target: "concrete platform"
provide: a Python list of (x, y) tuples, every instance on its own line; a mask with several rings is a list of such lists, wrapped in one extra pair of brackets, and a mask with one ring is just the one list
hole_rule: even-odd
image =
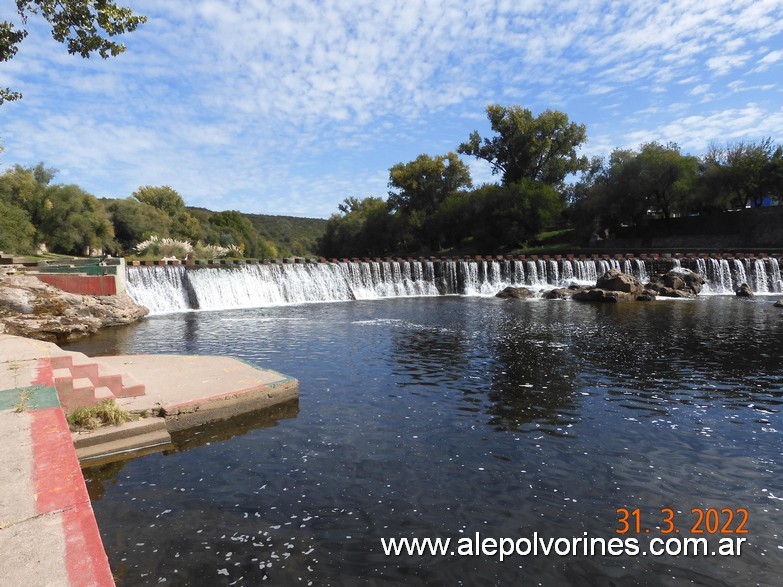
[(261, 409), (298, 398), (298, 381), (275, 371), (258, 368), (231, 357), (166, 355), (129, 355), (113, 357), (96, 357), (96, 362), (128, 375), (146, 386), (145, 395), (116, 399), (117, 405), (133, 413), (148, 413), (165, 417), (167, 429), (171, 432)]

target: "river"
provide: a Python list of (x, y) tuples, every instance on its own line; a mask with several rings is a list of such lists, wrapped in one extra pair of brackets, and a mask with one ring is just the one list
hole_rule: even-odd
[[(177, 439), (179, 450), (85, 470), (96, 516), (118, 585), (166, 584), (173, 585), (778, 585), (783, 571), (783, 499), (781, 402), (783, 397), (783, 313), (766, 297), (744, 300), (729, 296), (636, 303), (594, 305), (574, 302), (441, 296), (291, 305), (251, 309), (173, 313), (151, 317), (136, 325), (107, 331), (67, 348), (92, 354), (137, 353), (229, 354), (300, 379), (299, 403), (222, 426), (207, 426)], [(382, 540), (406, 538), (451, 540), (444, 555), (385, 555)], [(705, 538), (712, 553), (724, 538), (741, 555), (652, 555), (656, 545), (677, 549), (685, 537)], [(501, 557), (485, 539), (512, 539), (517, 552)], [(624, 540), (620, 555), (604, 551), (610, 539)], [(576, 553), (555, 553), (554, 540), (562, 551), (577, 538)]]

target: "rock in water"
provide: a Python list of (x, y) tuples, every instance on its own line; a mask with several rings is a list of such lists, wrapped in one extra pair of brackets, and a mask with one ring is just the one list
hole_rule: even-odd
[(616, 269), (610, 269), (598, 278), (595, 288), (609, 291), (630, 293), (633, 294), (640, 294), (644, 289), (641, 283), (633, 276), (623, 273)]
[(738, 297), (753, 298), (754, 294), (750, 286), (746, 283), (742, 283), (739, 287), (735, 292)]
[(774, 307), (783, 308), (783, 299), (779, 300), (774, 304)]
[(530, 290), (526, 288), (518, 287), (514, 287), (508, 286), (501, 291), (496, 294), (496, 297), (507, 299), (523, 299), (533, 297), (534, 293)]
[(678, 269), (669, 271), (666, 274), (655, 276), (647, 286), (648, 289), (656, 291), (659, 295), (669, 297), (692, 297), (697, 295), (701, 292), (704, 281), (701, 275), (688, 269)]

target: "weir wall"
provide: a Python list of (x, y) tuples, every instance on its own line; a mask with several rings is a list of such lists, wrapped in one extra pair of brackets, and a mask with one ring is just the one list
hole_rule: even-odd
[(598, 261), (634, 261), (643, 263), (649, 273), (662, 273), (670, 270), (674, 267), (683, 267), (697, 271), (699, 259), (732, 260), (739, 260), (745, 263), (760, 260), (766, 264), (770, 258), (779, 261), (783, 258), (782, 253), (750, 252), (718, 252), (656, 253), (580, 253), (516, 255), (488, 255), (441, 257), (391, 257), (313, 258), (301, 258), (269, 259), (259, 260), (245, 259), (190, 260), (183, 262), (178, 260), (142, 261), (133, 261), (128, 263), (128, 267), (153, 266), (183, 266), (194, 269), (209, 268), (223, 268), (261, 264), (272, 265), (330, 263), (379, 263), (432, 262), (436, 267), (440, 264), (448, 262), (476, 262), (480, 263), (514, 261)]

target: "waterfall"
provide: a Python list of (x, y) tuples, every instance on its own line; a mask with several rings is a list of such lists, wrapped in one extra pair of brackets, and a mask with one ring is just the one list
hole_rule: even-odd
[[(134, 301), (150, 309), (153, 314), (199, 309), (210, 310), (271, 306), (302, 303), (377, 299), (381, 298), (450, 295), (492, 296), (507, 286), (525, 286), (540, 290), (567, 286), (574, 282), (591, 285), (609, 268), (619, 268), (645, 283), (649, 280), (644, 261), (636, 259), (614, 260), (596, 259), (498, 260), (489, 258), (474, 260), (342, 262), (336, 263), (248, 264), (215, 267), (141, 266), (127, 267), (127, 291)], [(698, 258), (692, 265), (705, 280), (704, 293), (732, 294), (741, 283), (748, 283), (756, 293), (783, 293), (783, 281), (778, 259), (772, 258), (743, 261), (738, 259)]]
[(770, 268), (769, 272), (769, 276), (771, 287), (771, 291), (776, 292), (783, 292), (783, 280), (781, 277), (781, 272), (777, 258), (768, 258)]

